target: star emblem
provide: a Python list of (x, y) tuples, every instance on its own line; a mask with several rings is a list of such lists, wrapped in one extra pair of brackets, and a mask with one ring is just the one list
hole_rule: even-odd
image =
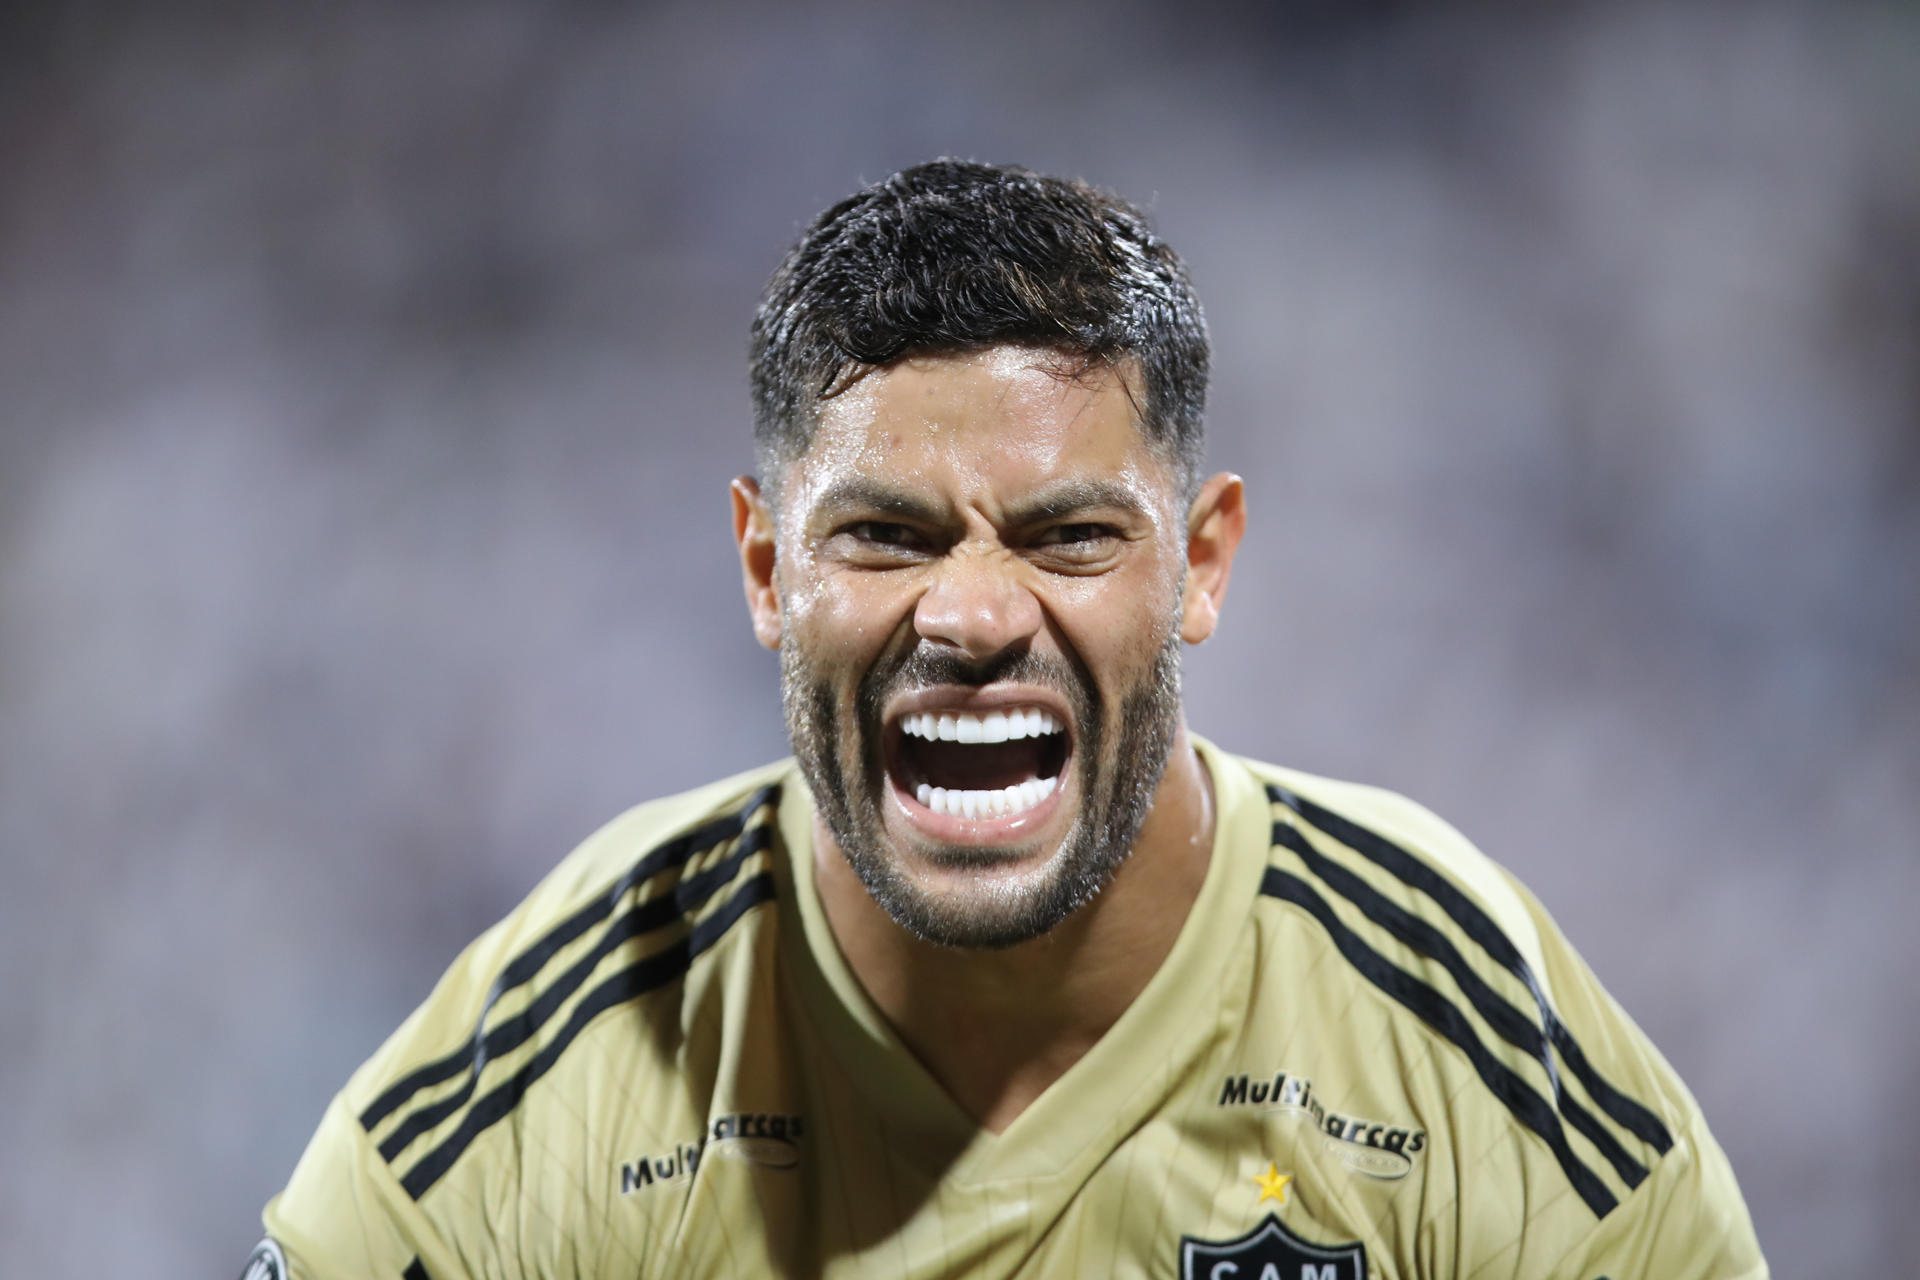
[(1266, 1172), (1254, 1175), (1253, 1179), (1260, 1188), (1259, 1203), (1271, 1199), (1276, 1200), (1284, 1205), (1286, 1201), (1286, 1190), (1292, 1179), (1292, 1175), (1282, 1175), (1277, 1172), (1277, 1164), (1271, 1161)]

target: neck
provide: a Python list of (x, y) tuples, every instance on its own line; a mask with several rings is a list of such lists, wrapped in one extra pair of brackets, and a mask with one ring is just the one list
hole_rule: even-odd
[(951, 949), (924, 942), (901, 928), (872, 901), (821, 822), (815, 821), (815, 878), (827, 920), (850, 969), (905, 1043), (965, 1111), (990, 1132), (1000, 1132), (1097, 1042), (1147, 985), (1173, 946), (1205, 879), (1213, 842), (1214, 812), (1211, 780), (1182, 727), (1131, 855), (1100, 894), (1046, 935), (1002, 950)]

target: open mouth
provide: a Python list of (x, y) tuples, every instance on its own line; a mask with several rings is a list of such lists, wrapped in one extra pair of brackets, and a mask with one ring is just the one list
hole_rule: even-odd
[(927, 711), (907, 714), (898, 719), (893, 752), (894, 778), (901, 788), (934, 814), (972, 820), (1017, 816), (1040, 805), (1057, 789), (1069, 755), (1069, 734), (1055, 713), (1036, 706), (1010, 706), (986, 711)]

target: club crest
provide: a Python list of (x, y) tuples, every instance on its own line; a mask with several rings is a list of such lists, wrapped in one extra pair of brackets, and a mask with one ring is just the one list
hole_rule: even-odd
[(270, 1237), (262, 1240), (251, 1255), (240, 1280), (288, 1280), (288, 1270), (284, 1255), (277, 1243)]
[(1367, 1270), (1363, 1245), (1356, 1243), (1334, 1246), (1312, 1245), (1293, 1236), (1271, 1212), (1256, 1228), (1241, 1237), (1224, 1241), (1204, 1241), (1183, 1235), (1181, 1242), (1181, 1280), (1366, 1280)]

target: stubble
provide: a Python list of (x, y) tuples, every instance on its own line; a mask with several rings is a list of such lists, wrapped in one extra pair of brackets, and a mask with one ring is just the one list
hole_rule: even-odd
[[(1102, 891), (1129, 855), (1149, 812), (1177, 735), (1180, 713), (1180, 658), (1177, 626), (1170, 626), (1144, 672), (1110, 707), (1084, 666), (1022, 650), (980, 666), (923, 646), (878, 660), (855, 689), (852, 715), (844, 714), (836, 680), (787, 636), (781, 646), (783, 703), (793, 747), (824, 822), (867, 892), (897, 925), (924, 941), (954, 948), (1001, 948), (1027, 941), (1050, 931)], [(1066, 697), (1072, 708), (1081, 811), (1042, 875), (1015, 883), (984, 876), (975, 893), (947, 895), (931, 894), (904, 873), (880, 817), (886, 777), (882, 740), (884, 707), (900, 693), (939, 684), (981, 685), (1004, 680), (1051, 688)], [(1034, 849), (983, 850), (973, 846), (934, 846), (920, 851), (931, 862), (965, 871), (1032, 854)]]

